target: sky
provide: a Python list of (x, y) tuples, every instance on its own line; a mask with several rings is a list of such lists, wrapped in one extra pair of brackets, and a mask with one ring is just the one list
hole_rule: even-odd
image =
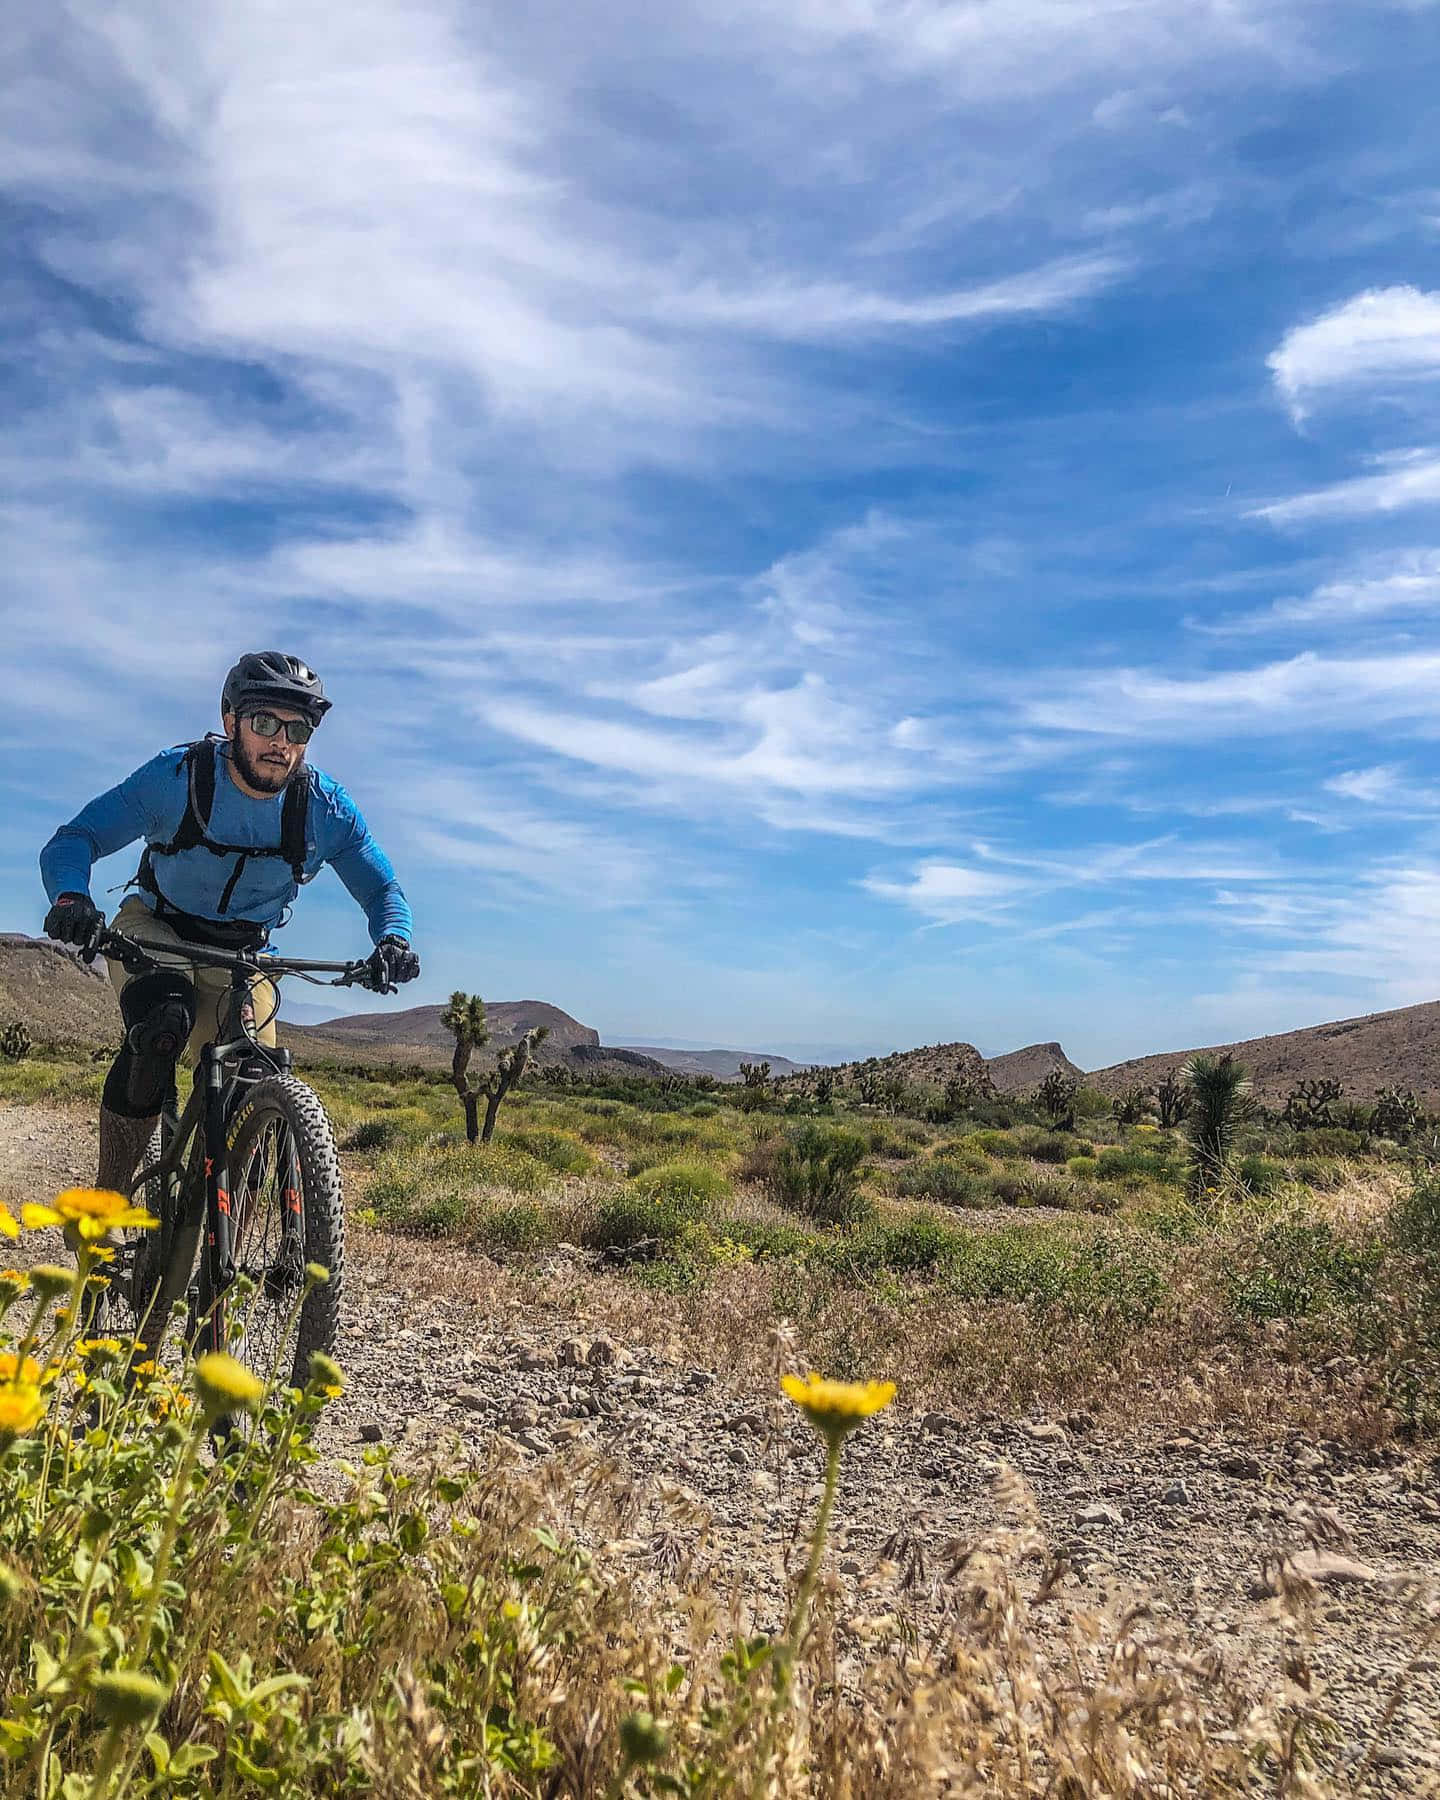
[[(675, 1039), (825, 1056), (965, 1039), (991, 1054), (1054, 1038), (1083, 1066), (1430, 1000), (1440, 988), (1440, 3), (1416, 0), (611, 0), (604, 8), (420, 0), (57, 3), (0, 22), (0, 342), (0, 928), (38, 932), (45, 908), (35, 857), (53, 827), (157, 750), (215, 727), (221, 678), (242, 650), (278, 646), (314, 664), (335, 702), (311, 758), (351, 788), (412, 897), (424, 975), (407, 1002), (468, 990), (559, 1004), (613, 1041)], [(364, 922), (329, 874), (307, 889), (283, 941), (289, 954), (361, 954)], [(133, 873), (133, 851), (97, 870), (97, 899)]]

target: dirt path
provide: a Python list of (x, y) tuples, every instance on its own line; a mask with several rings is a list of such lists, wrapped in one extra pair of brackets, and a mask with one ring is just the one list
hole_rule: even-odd
[[(1295, 1437), (1269, 1442), (1148, 1431), (1116, 1436), (1078, 1418), (964, 1424), (941, 1413), (906, 1415), (898, 1405), (869, 1426), (846, 1467), (834, 1561), (844, 1585), (865, 1587), (871, 1612), (894, 1577), (880, 1563), (909, 1565), (912, 1589), (887, 1601), (926, 1610), (935, 1600), (948, 1551), (996, 1524), (991, 1479), (1002, 1460), (1025, 1474), (1051, 1542), (1069, 1563), (1059, 1605), (1090, 1607), (1112, 1594), (1148, 1591), (1156, 1611), (1213, 1645), (1260, 1690), (1280, 1673), (1283, 1647), (1271, 1604), (1255, 1592), (1266, 1557), (1306, 1549), (1305, 1518), (1323, 1510), (1344, 1529), (1347, 1564), (1320, 1584), (1309, 1668), (1337, 1723), (1342, 1768), (1380, 1742), (1366, 1790), (1410, 1795), (1440, 1784), (1440, 1643), (1419, 1659), (1392, 1720), (1379, 1725), (1394, 1682), (1416, 1643), (1423, 1588), (1440, 1577), (1440, 1461)], [(662, 1487), (678, 1488), (720, 1593), (734, 1592), (762, 1626), (781, 1617), (787, 1556), (813, 1510), (821, 1468), (813, 1437), (751, 1386), (691, 1359), (665, 1334), (663, 1305), (653, 1308), (643, 1329), (616, 1276), (600, 1282), (557, 1263), (519, 1297), (461, 1252), (352, 1227), (341, 1355), (350, 1386), (327, 1420), (324, 1443), (335, 1455), (354, 1456), (365, 1441), (388, 1441), (409, 1455), (454, 1439), (461, 1455), (506, 1454), (527, 1465), (603, 1452), (635, 1500), (637, 1554)], [(81, 1111), (0, 1105), (0, 1199), (42, 1198), (93, 1173), (94, 1125)]]

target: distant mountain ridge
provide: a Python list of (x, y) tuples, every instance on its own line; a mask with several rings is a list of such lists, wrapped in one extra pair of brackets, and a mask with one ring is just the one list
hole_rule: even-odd
[(709, 1075), (726, 1082), (739, 1080), (741, 1063), (769, 1063), (772, 1076), (781, 1076), (802, 1071), (814, 1065), (796, 1062), (774, 1053), (723, 1049), (695, 1050), (681, 1050), (661, 1046), (626, 1044), (627, 1048), (661, 1063), (675, 1072), (690, 1075)]
[[(1278, 1105), (1300, 1079), (1335, 1078), (1351, 1098), (1368, 1099), (1385, 1084), (1413, 1089), (1428, 1109), (1440, 1108), (1440, 1001), (1205, 1048), (1234, 1053), (1248, 1068), (1260, 1099)], [(88, 1049), (119, 1045), (120, 1012), (103, 964), (85, 965), (70, 951), (45, 939), (0, 932), (0, 1026), (21, 1020), (37, 1041)], [(657, 1076), (689, 1059), (702, 1064), (689, 1072), (718, 1073), (708, 1059), (733, 1059), (736, 1072), (743, 1053), (604, 1046), (597, 1031), (542, 1000), (487, 1003), (492, 1039), (482, 1056), (491, 1056), (535, 1024), (549, 1027), (539, 1060), (561, 1062), (599, 1079), (620, 1074)], [(287, 1022), (282, 1004), (282, 1038), (302, 1054), (356, 1062), (414, 1061), (439, 1066), (449, 1058), (452, 1041), (440, 1023), (440, 1005), (365, 1012), (314, 1024)], [(1031, 1093), (1052, 1067), (1082, 1075), (1057, 1042), (1039, 1043), (986, 1060), (968, 1043), (958, 1041), (901, 1052), (874, 1061), (883, 1069), (908, 1081), (942, 1084), (953, 1074), (975, 1074), (1001, 1095)], [(1085, 1074), (1083, 1080), (1113, 1095), (1132, 1085), (1152, 1086), (1195, 1051), (1179, 1049), (1133, 1058)], [(776, 1075), (806, 1067), (756, 1051), (742, 1060), (769, 1060)]]

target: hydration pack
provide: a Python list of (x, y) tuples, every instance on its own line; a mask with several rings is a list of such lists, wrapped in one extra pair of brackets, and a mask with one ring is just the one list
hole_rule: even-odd
[(214, 800), (219, 738), (209, 736), (186, 746), (181, 768), (187, 779), (186, 808), (173, 837), (166, 843), (147, 843), (133, 883), (153, 897), (156, 917), (170, 923), (181, 935), (202, 942), (208, 938), (228, 945), (264, 941), (269, 929), (255, 921), (203, 919), (172, 906), (161, 889), (155, 876), (154, 859), (202, 847), (216, 856), (237, 858), (215, 910), (225, 916), (241, 873), (250, 859), (279, 857), (288, 863), (296, 886), (306, 883), (307, 829), (311, 785), (309, 769), (302, 764), (283, 791), (279, 843), (273, 846), (235, 845), (218, 842), (209, 835), (209, 822)]

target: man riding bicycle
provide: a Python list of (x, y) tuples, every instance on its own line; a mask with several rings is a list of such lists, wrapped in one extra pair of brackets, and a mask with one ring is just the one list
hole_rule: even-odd
[[(92, 864), (141, 838), (145, 843), (133, 895), (116, 912), (115, 928), (147, 946), (178, 952), (157, 969), (133, 976), (116, 960), (108, 962), (125, 1025), (125, 1040), (106, 1078), (102, 1099), (97, 1186), (127, 1192), (173, 1084), (178, 1063), (193, 1067), (204, 1044), (214, 1036), (229, 990), (225, 971), (186, 962), (185, 946), (255, 953), (286, 918), (300, 887), (329, 863), (366, 915), (374, 950), (369, 962), (374, 985), (382, 989), (417, 978), (421, 964), (411, 945), (412, 914), (390, 864), (344, 787), (306, 762), (306, 744), (330, 707), (319, 677), (294, 656), (268, 651), (243, 655), (226, 677), (220, 702), (224, 734), (163, 752), (92, 802), (47, 842), (39, 862), (50, 906), (43, 929), (50, 938), (92, 951), (106, 923), (88, 892)], [(272, 983), (258, 977), (249, 983), (257, 1043), (274, 1049), (278, 996)]]

